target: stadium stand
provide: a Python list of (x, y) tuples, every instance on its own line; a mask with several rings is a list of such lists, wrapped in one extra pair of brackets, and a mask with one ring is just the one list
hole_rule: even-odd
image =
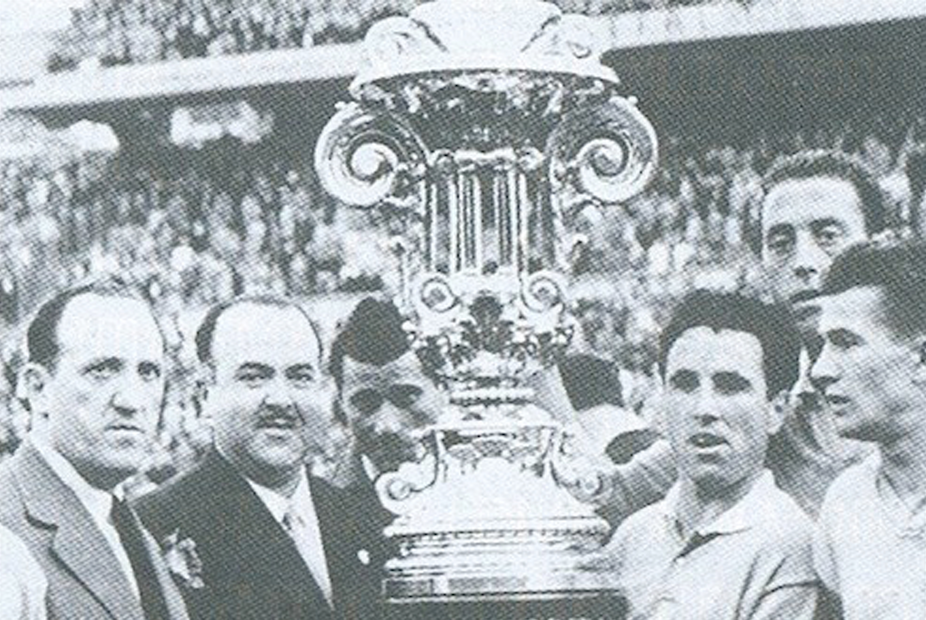
[[(305, 47), (359, 40), (372, 22), (390, 15), (405, 14), (418, 3), (413, 0), (224, 0), (213, 2), (198, 0), (93, 0), (84, 7), (74, 11), (69, 27), (58, 36), (56, 48), (48, 60), (48, 69), (53, 72), (76, 68), (83, 63), (109, 66)], [(597, 15), (631, 11), (664, 10), (671, 7), (726, 2), (749, 4), (757, 0), (558, 0), (558, 4), (566, 11)]]
[[(390, 286), (388, 239), (375, 215), (340, 208), (321, 192), (310, 168), (313, 133), (330, 112), (326, 92), (343, 96), (344, 84), (330, 77), (270, 92), (277, 124), (272, 134), (253, 144), (230, 137), (180, 148), (164, 136), (121, 132), (118, 152), (0, 152), (0, 314), (4, 383), (0, 390), (0, 458), (17, 444), (25, 424), (14, 390), (22, 324), (39, 301), (60, 284), (101, 272), (120, 271), (143, 285), (164, 317), (176, 362), (165, 418), (163, 451), (152, 458), (152, 470), (160, 472), (192, 457), (204, 441), (189, 399), (191, 361), (187, 336), (204, 306), (237, 292), (273, 290), (314, 303)], [(836, 148), (860, 155), (875, 170), (891, 200), (896, 230), (922, 232), (926, 125), (919, 76), (926, 76), (921, 55), (900, 36), (872, 35), (871, 40), (898, 42), (884, 58), (845, 51), (865, 49), (856, 38), (808, 29), (792, 37), (748, 39), (689, 48), (670, 41), (668, 25), (661, 48), (614, 50), (613, 64), (657, 121), (662, 151), (659, 177), (645, 194), (618, 208), (582, 210), (570, 227), (589, 241), (574, 258), (576, 304), (587, 350), (619, 363), (626, 404), (638, 411), (654, 377), (655, 335), (674, 299), (693, 284), (731, 288), (750, 280), (756, 267), (752, 247), (760, 177), (775, 156), (805, 148)], [(185, 76), (179, 90), (201, 81), (188, 67), (221, 60), (186, 60), (203, 56), (250, 54), (234, 63), (274, 56), (269, 50), (313, 47), (340, 54), (336, 43), (357, 40), (371, 21), (417, 4), (412, 0), (219, 0), (89, 0), (73, 17), (49, 61), (49, 70), (62, 71), (84, 65), (149, 64), (95, 72), (161, 70)], [(22, 104), (58, 122), (83, 115), (133, 120), (180, 105), (162, 92), (91, 105), (82, 100), (67, 104), (68, 88), (60, 88), (63, 98)], [(563, 9), (599, 15), (641, 10), (638, 25), (650, 18), (672, 24), (667, 7), (760, 5), (777, 1), (560, 0)], [(756, 65), (766, 69), (785, 58), (785, 64), (756, 78)], [(838, 96), (846, 113), (825, 114)], [(321, 111), (314, 117), (298, 106), (308, 100)]]

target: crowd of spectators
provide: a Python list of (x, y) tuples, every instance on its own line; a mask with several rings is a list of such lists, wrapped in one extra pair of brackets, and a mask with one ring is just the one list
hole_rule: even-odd
[[(74, 10), (68, 27), (56, 37), (56, 44), (47, 66), (53, 72), (85, 66), (109, 66), (297, 48), (359, 40), (373, 22), (390, 15), (406, 14), (419, 3), (415, 0), (88, 0), (86, 5)], [(595, 15), (626, 11), (637, 11), (716, 2), (731, 2), (736, 0), (556, 0), (563, 10)]]
[[(15, 420), (14, 375), (23, 324), (39, 301), (65, 283), (101, 273), (116, 273), (142, 284), (164, 318), (172, 348), (180, 359), (172, 397), (178, 429), (188, 420), (183, 386), (189, 382), (189, 336), (203, 308), (235, 294), (268, 291), (304, 299), (327, 299), (335, 292), (360, 292), (395, 286), (388, 236), (372, 212), (341, 208), (326, 198), (306, 163), (281, 162), (260, 148), (233, 142), (212, 144), (200, 150), (177, 149), (143, 156), (92, 154), (54, 163), (40, 158), (0, 162), (0, 319), (4, 336), (0, 343), (6, 376), (0, 411), (0, 453), (15, 444), (23, 423)], [(758, 273), (754, 243), (761, 174), (776, 155), (810, 147), (838, 148), (861, 155), (877, 173), (892, 204), (895, 224), (921, 231), (920, 207), (926, 176), (926, 162), (921, 143), (923, 119), (905, 114), (835, 125), (809, 131), (781, 131), (740, 144), (713, 145), (702, 138), (663, 139), (661, 173), (647, 191), (627, 204), (605, 209), (586, 207), (572, 222), (571, 229), (589, 240), (573, 258), (574, 294), (585, 350), (619, 363), (627, 406), (639, 409), (652, 386), (656, 336), (673, 301), (693, 286), (732, 287), (755, 281)]]

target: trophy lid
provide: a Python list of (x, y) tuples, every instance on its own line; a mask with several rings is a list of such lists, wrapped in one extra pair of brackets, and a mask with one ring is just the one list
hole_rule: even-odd
[(597, 53), (599, 47), (592, 21), (585, 16), (564, 14), (555, 4), (538, 0), (494, 0), (490, 2), (467, 2), (463, 0), (437, 0), (419, 5), (406, 17), (392, 17), (373, 24), (364, 39), (364, 64), (351, 87), (351, 93), (360, 100), (365, 85), (398, 77), (429, 73), (448, 74), (486, 70), (496, 72), (514, 71), (569, 75), (617, 84), (619, 80), (613, 70), (601, 63)]

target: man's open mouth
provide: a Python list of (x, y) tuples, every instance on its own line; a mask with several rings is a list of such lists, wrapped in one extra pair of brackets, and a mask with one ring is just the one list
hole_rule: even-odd
[(807, 289), (794, 293), (790, 298), (791, 304), (797, 304), (815, 299), (820, 296), (820, 292), (815, 289)]
[(697, 448), (704, 449), (713, 448), (724, 445), (728, 445), (727, 440), (718, 435), (710, 433), (698, 433), (693, 435), (689, 439), (689, 443)]
[(107, 430), (123, 432), (133, 432), (142, 433), (143, 431), (139, 426), (128, 424), (112, 424), (107, 426)]
[(261, 418), (258, 423), (258, 427), (263, 429), (282, 430), (293, 430), (297, 428), (301, 425), (301, 419), (298, 415), (280, 414), (267, 416)]

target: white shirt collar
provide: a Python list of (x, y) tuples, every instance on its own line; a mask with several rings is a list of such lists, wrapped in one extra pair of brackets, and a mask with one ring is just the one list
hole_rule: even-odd
[(369, 481), (375, 483), (380, 473), (378, 469), (371, 459), (365, 454), (360, 454), (360, 462), (362, 470), (367, 477)]
[(35, 448), (65, 485), (72, 490), (97, 523), (109, 523), (109, 516), (111, 511), (113, 495), (122, 498), (124, 492), (121, 484), (109, 491), (99, 489), (89, 484), (66, 458), (42, 439), (31, 435), (30, 440)]
[(273, 516), (277, 522), (281, 522), (288, 511), (292, 510), (301, 517), (305, 517), (306, 510), (314, 511), (314, 507), (306, 473), (304, 468), (300, 468), (300, 478), (297, 486), (292, 496), (288, 497), (270, 488), (261, 485), (248, 478), (245, 479)]

